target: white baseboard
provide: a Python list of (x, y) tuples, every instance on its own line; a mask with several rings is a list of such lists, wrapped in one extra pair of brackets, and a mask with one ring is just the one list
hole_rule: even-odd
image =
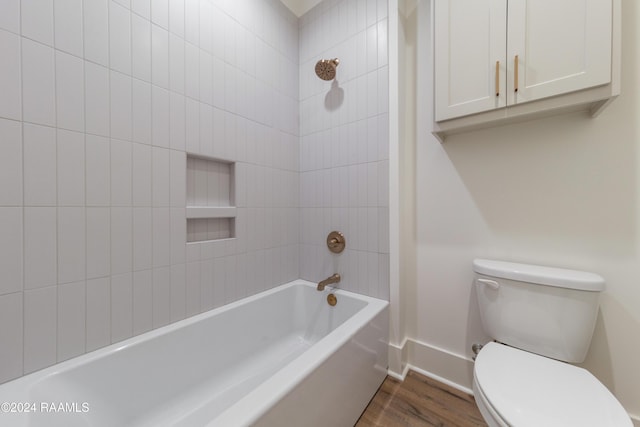
[(406, 337), (400, 345), (389, 343), (388, 350), (388, 360), (389, 364), (388, 371), (388, 375), (401, 381), (403, 381), (408, 371), (407, 358), (407, 340)]
[(630, 416), (632, 420), (634, 427), (640, 427), (640, 417), (630, 414)]
[[(473, 361), (463, 356), (408, 338), (399, 346), (389, 345), (390, 364), (388, 374), (396, 379), (403, 380), (410, 369), (472, 395)], [(399, 356), (403, 359), (398, 361)]]
[(387, 372), (388, 376), (400, 381), (404, 381), (407, 374), (410, 369), (414, 369), (413, 367), (407, 364), (401, 373), (398, 373), (393, 371), (389, 371)]

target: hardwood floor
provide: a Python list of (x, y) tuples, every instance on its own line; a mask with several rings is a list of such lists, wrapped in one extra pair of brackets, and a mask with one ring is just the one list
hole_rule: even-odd
[(388, 376), (358, 421), (356, 427), (436, 426), (449, 427), (487, 426), (477, 408), (473, 397), (453, 388), (410, 370), (403, 383)]

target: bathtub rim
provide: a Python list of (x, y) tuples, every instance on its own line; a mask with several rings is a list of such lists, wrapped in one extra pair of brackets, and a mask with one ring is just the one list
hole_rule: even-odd
[[(390, 304), (386, 301), (344, 290), (327, 286), (325, 290), (318, 293), (318, 297), (324, 300), (329, 292), (367, 302), (365, 306), (328, 334), (313, 344), (312, 348), (319, 347), (321, 351), (311, 352), (307, 350), (260, 385), (224, 411), (207, 425), (214, 425), (222, 417), (231, 417), (235, 423), (240, 415), (242, 425), (251, 424), (258, 419), (328, 358), (379, 313)], [(188, 327), (199, 322), (292, 287), (301, 285), (315, 289), (316, 284), (302, 279), (297, 279), (292, 281), (213, 309), (173, 323), (157, 328), (127, 339), (46, 367), (0, 385), (0, 400), (21, 401), (29, 401), (32, 388), (51, 377), (104, 358), (169, 333)], [(277, 393), (271, 393), (266, 385), (274, 387), (278, 379), (281, 383)], [(251, 408), (251, 414), (248, 413), (247, 408)], [(357, 327), (352, 326), (357, 320)]]
[[(368, 304), (357, 312), (346, 321), (314, 344), (311, 348), (300, 355), (226, 410), (213, 420), (207, 423), (207, 427), (213, 427), (222, 425), (249, 426), (257, 421), (315, 370), (317, 369), (370, 322), (389, 306), (388, 301), (327, 286), (321, 295), (323, 299), (330, 293), (352, 297), (365, 301)], [(295, 283), (301, 283), (315, 288), (317, 284), (298, 279)], [(318, 404), (322, 406), (322, 396), (319, 396)], [(388, 366), (384, 366), (384, 371), (388, 371)], [(309, 351), (316, 347), (316, 352)]]

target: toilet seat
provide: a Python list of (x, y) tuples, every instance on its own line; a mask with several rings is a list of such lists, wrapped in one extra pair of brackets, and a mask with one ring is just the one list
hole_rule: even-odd
[(492, 418), (493, 424), (498, 426), (533, 427), (543, 426), (548, 427), (590, 426), (597, 427), (632, 427), (631, 421), (625, 410), (608, 389), (586, 370), (572, 365), (493, 342), (484, 346), (477, 357), (474, 368), (474, 390), (483, 416)]

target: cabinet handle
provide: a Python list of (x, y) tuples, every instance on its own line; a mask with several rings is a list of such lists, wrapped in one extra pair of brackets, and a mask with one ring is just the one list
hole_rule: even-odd
[(514, 65), (514, 91), (518, 93), (519, 77), (519, 59), (518, 61), (519, 56), (515, 54)]
[(500, 61), (496, 61), (495, 76), (495, 83), (496, 97), (499, 97), (500, 93), (500, 84), (499, 71), (499, 67)]

